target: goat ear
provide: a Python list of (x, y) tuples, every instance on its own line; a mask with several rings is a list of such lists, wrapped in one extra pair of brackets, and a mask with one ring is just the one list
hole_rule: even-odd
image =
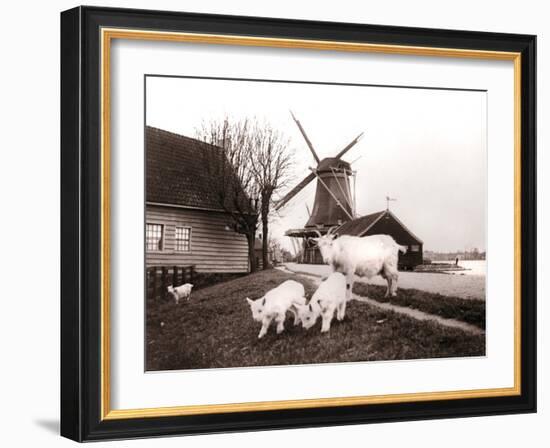
[(255, 302), (254, 301), (247, 297), (246, 300), (247, 301), (249, 305), (251, 305)]
[(332, 234), (332, 239), (334, 240), (338, 238), (338, 234), (334, 234), (333, 236)]

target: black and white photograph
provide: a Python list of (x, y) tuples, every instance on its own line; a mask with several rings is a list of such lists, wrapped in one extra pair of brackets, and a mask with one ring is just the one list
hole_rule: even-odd
[(486, 355), (487, 145), (487, 94), (486, 90), (430, 88), (416, 86), (327, 83), (287, 80), (214, 78), (152, 74), (145, 77), (145, 309), (145, 370), (155, 371), (475, 357)]
[(550, 24), (544, 2), (461, 1), (455, 8), (434, 0), (379, 2), (337, 2), (221, 0), (91, 0), (86, 6), (67, 0), (47, 2), (6, 2), (3, 11), (2, 129), (3, 255), (2, 360), (2, 446), (52, 448), (93, 441), (95, 447), (329, 448), (359, 445), (378, 448), (511, 448), (544, 446), (550, 422), (550, 387), (545, 387), (550, 331), (544, 331), (548, 315), (550, 233), (538, 230), (549, 227), (550, 159), (544, 124), (550, 121), (550, 89), (545, 88), (550, 62)]

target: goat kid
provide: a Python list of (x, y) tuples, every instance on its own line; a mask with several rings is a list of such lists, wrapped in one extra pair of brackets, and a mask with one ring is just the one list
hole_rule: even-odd
[(346, 304), (346, 278), (342, 273), (336, 272), (330, 275), (327, 279), (323, 281), (313, 295), (308, 305), (299, 307), (299, 317), (305, 330), (311, 328), (316, 322), (319, 316), (322, 316), (322, 324), (321, 331), (322, 333), (330, 331), (331, 323), (336, 310), (337, 321), (341, 321), (345, 318)]
[(252, 300), (247, 297), (246, 300), (250, 307), (252, 312), (252, 316), (255, 321), (262, 322), (262, 326), (257, 338), (261, 339), (266, 334), (270, 325), (274, 319), (277, 324), (277, 334), (284, 332), (284, 323), (287, 311), (290, 311), (294, 317), (294, 325), (299, 325), (298, 307), (306, 303), (304, 288), (302, 284), (293, 280), (288, 280), (269, 291), (262, 297), (256, 300)]
[(190, 299), (191, 291), (194, 284), (186, 283), (175, 288), (171, 285), (167, 287), (167, 291), (169, 295), (170, 295), (174, 298), (176, 305), (178, 304), (180, 299), (186, 298), (188, 300)]

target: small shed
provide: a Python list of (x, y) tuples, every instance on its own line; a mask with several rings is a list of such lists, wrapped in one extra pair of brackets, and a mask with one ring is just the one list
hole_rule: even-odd
[(366, 236), (380, 234), (386, 234), (392, 236), (398, 244), (408, 247), (405, 254), (399, 253), (399, 268), (405, 270), (411, 270), (423, 263), (423, 241), (413, 233), (389, 210), (382, 211), (370, 214), (348, 221), (339, 227), (335, 232), (339, 235)]
[[(260, 235), (260, 238), (256, 238), (254, 248), (255, 257), (256, 261), (256, 266), (258, 270), (263, 270), (263, 242)], [(271, 264), (274, 264), (273, 252), (271, 248), (268, 247), (268, 259)]]

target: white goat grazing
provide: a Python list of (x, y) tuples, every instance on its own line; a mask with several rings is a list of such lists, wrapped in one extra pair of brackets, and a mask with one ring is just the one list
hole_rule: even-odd
[(272, 320), (277, 321), (277, 334), (280, 334), (284, 329), (284, 323), (287, 311), (291, 311), (294, 316), (294, 325), (299, 324), (299, 320), (297, 307), (306, 303), (304, 288), (302, 284), (293, 280), (287, 280), (275, 288), (269, 291), (262, 297), (256, 300), (246, 299), (251, 309), (254, 321), (262, 322), (262, 326), (258, 338), (262, 338), (267, 332)]
[(188, 300), (190, 299), (191, 291), (194, 284), (186, 283), (175, 288), (171, 285), (167, 287), (168, 294), (174, 298), (176, 304), (178, 304), (180, 299), (185, 298)]
[(311, 328), (316, 322), (319, 316), (322, 315), (322, 322), (321, 333), (328, 332), (336, 310), (337, 321), (341, 321), (344, 319), (346, 307), (346, 278), (342, 273), (336, 272), (330, 275), (327, 279), (323, 281), (313, 295), (308, 305), (299, 306), (299, 317), (305, 330)]
[(327, 234), (314, 239), (317, 243), (324, 261), (331, 266), (331, 272), (340, 272), (346, 275), (347, 298), (351, 299), (352, 290), (355, 274), (368, 279), (376, 275), (381, 275), (387, 282), (386, 298), (390, 295), (396, 296), (397, 292), (398, 272), (398, 252), (406, 252), (407, 247), (397, 244), (391, 236), (382, 234), (362, 237), (344, 235), (339, 237), (329, 230)]

